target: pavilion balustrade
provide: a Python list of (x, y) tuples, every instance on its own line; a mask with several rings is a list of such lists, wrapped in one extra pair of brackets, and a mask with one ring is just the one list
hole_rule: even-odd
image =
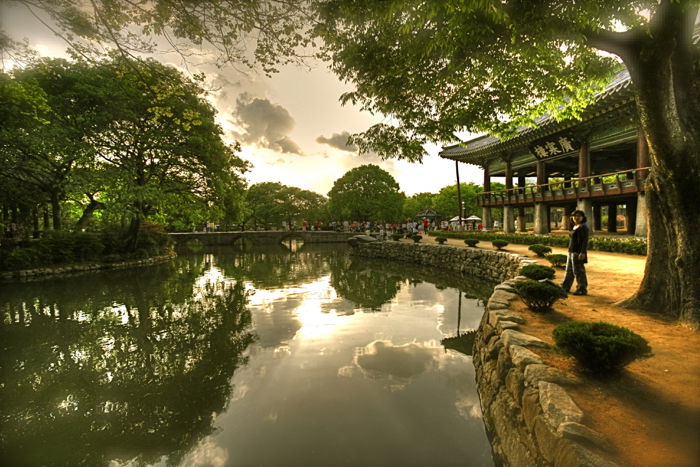
[(643, 192), (645, 183), (650, 171), (650, 167), (643, 167), (616, 172), (585, 177), (568, 179), (541, 184), (528, 185), (524, 187), (515, 187), (503, 190), (483, 192), (479, 194), (479, 205), (484, 206), (500, 206), (533, 204), (550, 201), (573, 200), (584, 198), (591, 198)]

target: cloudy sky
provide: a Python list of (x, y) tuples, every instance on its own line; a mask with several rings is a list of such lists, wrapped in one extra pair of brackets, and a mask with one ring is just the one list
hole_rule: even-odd
[[(335, 180), (354, 167), (370, 163), (377, 164), (392, 174), (407, 195), (423, 192), (436, 192), (444, 186), (455, 183), (455, 163), (436, 156), (440, 148), (434, 145), (426, 148), (427, 155), (421, 164), (395, 160), (383, 161), (372, 155), (358, 155), (355, 147), (346, 146), (347, 134), (364, 130), (381, 119), (350, 105), (341, 106), (338, 100), (341, 93), (351, 89), (350, 85), (342, 83), (320, 62), (310, 63), (311, 69), (292, 66), (283, 67), (279, 73), (269, 78), (261, 74), (245, 73), (229, 68), (220, 69), (206, 64), (190, 66), (189, 71), (206, 73), (212, 89), (210, 96), (219, 113), (218, 117), (228, 140), (241, 142), (243, 148), (240, 155), (252, 163), (253, 168), (247, 175), (249, 182), (275, 181), (325, 194), (330, 190)], [(0, 26), (15, 39), (25, 38), (40, 54), (48, 56), (65, 56), (65, 44), (54, 36), (22, 7), (0, 0)], [(482, 183), (482, 171), (477, 167), (460, 164), (460, 179), (464, 182)], [(173, 55), (164, 54), (156, 57), (160, 61), (182, 69), (182, 63)]]

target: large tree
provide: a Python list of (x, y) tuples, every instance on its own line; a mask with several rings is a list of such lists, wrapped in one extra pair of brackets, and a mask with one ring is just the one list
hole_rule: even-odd
[(630, 306), (671, 314), (694, 327), (700, 326), (700, 216), (696, 213), (700, 194), (700, 109), (699, 48), (692, 38), (699, 5), (693, 0), (601, 0), (532, 2), (513, 0), (456, 1), (420, 0), (330, 0), (322, 3), (322, 19), (318, 31), (326, 43), (326, 54), (337, 74), (357, 87), (342, 98), (390, 117), (390, 123), (376, 125), (352, 139), (363, 151), (374, 150), (382, 156), (421, 160), (425, 141), (454, 141), (454, 131), (487, 131), (507, 138), (519, 124), (534, 125), (534, 117), (550, 112), (559, 118), (576, 117), (622, 63), (629, 70), (635, 93), (640, 126), (648, 142), (652, 169), (647, 189), (649, 232), (649, 251), (644, 279), (637, 294), (627, 302)]
[(249, 222), (256, 226), (260, 223), (266, 226), (274, 225), (280, 226), (283, 221), (291, 225), (292, 220), (298, 222), (305, 220), (312, 222), (323, 218), (327, 199), (318, 193), (296, 187), (289, 186), (276, 182), (262, 182), (253, 185), (248, 189), (246, 200), (248, 209), (250, 213)]
[(399, 186), (395, 179), (388, 172), (375, 165), (369, 164), (352, 169), (336, 180), (329, 194), (329, 208), (331, 215), (344, 220), (359, 221), (395, 221), (401, 217), (404, 196), (399, 190)]
[[(134, 57), (144, 53), (168, 50), (178, 53), (186, 63), (214, 60), (217, 65), (227, 64), (242, 68), (259, 67), (270, 74), (281, 63), (300, 60), (304, 54), (303, 47), (310, 42), (308, 34), (302, 34), (310, 25), (310, 2), (282, 0), (202, 0), (183, 2), (168, 0), (118, 0), (77, 2), (73, 0), (8, 0), (8, 5), (17, 5), (25, 8), (71, 48), (73, 52), (84, 57), (100, 56), (107, 50), (116, 50), (124, 57)], [(17, 60), (22, 44), (6, 35), (0, 28), (0, 59), (10, 58)]]

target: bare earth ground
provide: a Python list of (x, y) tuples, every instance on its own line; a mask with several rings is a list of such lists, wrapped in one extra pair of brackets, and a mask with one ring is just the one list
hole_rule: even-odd
[[(653, 349), (653, 356), (629, 364), (619, 378), (600, 381), (578, 371), (573, 360), (551, 350), (538, 352), (548, 363), (583, 378), (584, 384), (566, 390), (584, 412), (586, 424), (604, 435), (614, 445), (613, 460), (624, 466), (700, 466), (700, 333), (656, 316), (621, 308), (614, 303), (629, 297), (636, 291), (643, 276), (645, 257), (613, 253), (589, 251), (589, 262), (586, 267), (589, 284), (589, 296), (572, 296), (557, 303), (551, 314), (536, 314), (529, 311), (522, 302), (515, 304), (526, 318), (527, 324), (520, 327), (522, 331), (553, 344), (552, 331), (557, 324), (571, 320), (604, 321), (629, 328), (647, 339)], [(511, 245), (504, 250), (533, 258), (548, 266), (546, 259), (536, 258), (526, 245)], [(448, 245), (465, 246), (462, 240), (448, 239)], [(565, 272), (558, 269), (555, 280), (561, 281)], [(567, 253), (564, 248), (553, 247), (553, 253)], [(490, 249), (490, 242), (484, 241), (479, 246)], [(426, 236), (424, 242), (431, 243), (434, 239)]]

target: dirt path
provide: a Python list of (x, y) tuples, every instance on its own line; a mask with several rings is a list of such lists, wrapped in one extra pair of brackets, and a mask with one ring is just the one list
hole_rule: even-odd
[[(622, 466), (700, 466), (700, 333), (655, 316), (624, 309), (614, 304), (635, 293), (643, 276), (645, 261), (644, 257), (605, 252), (591, 251), (586, 269), (589, 282), (589, 296), (571, 296), (555, 305), (554, 312), (546, 315), (531, 313), (522, 303), (518, 304), (528, 321), (521, 330), (553, 344), (552, 330), (559, 323), (571, 320), (604, 321), (630, 328), (648, 340), (655, 354), (651, 357), (631, 363), (617, 379), (605, 381), (594, 380), (577, 372), (572, 360), (551, 351), (539, 352), (549, 363), (563, 370), (577, 373), (586, 383), (568, 392), (585, 413), (586, 423), (604, 435), (614, 446), (613, 458)], [(506, 250), (536, 259), (543, 264), (550, 265), (545, 259), (536, 258), (526, 245), (507, 245)], [(463, 240), (449, 239), (448, 244), (464, 247)], [(564, 248), (553, 247), (553, 253), (567, 253)], [(558, 270), (555, 280), (563, 280), (563, 270)], [(482, 247), (491, 249), (490, 242), (484, 240)]]

